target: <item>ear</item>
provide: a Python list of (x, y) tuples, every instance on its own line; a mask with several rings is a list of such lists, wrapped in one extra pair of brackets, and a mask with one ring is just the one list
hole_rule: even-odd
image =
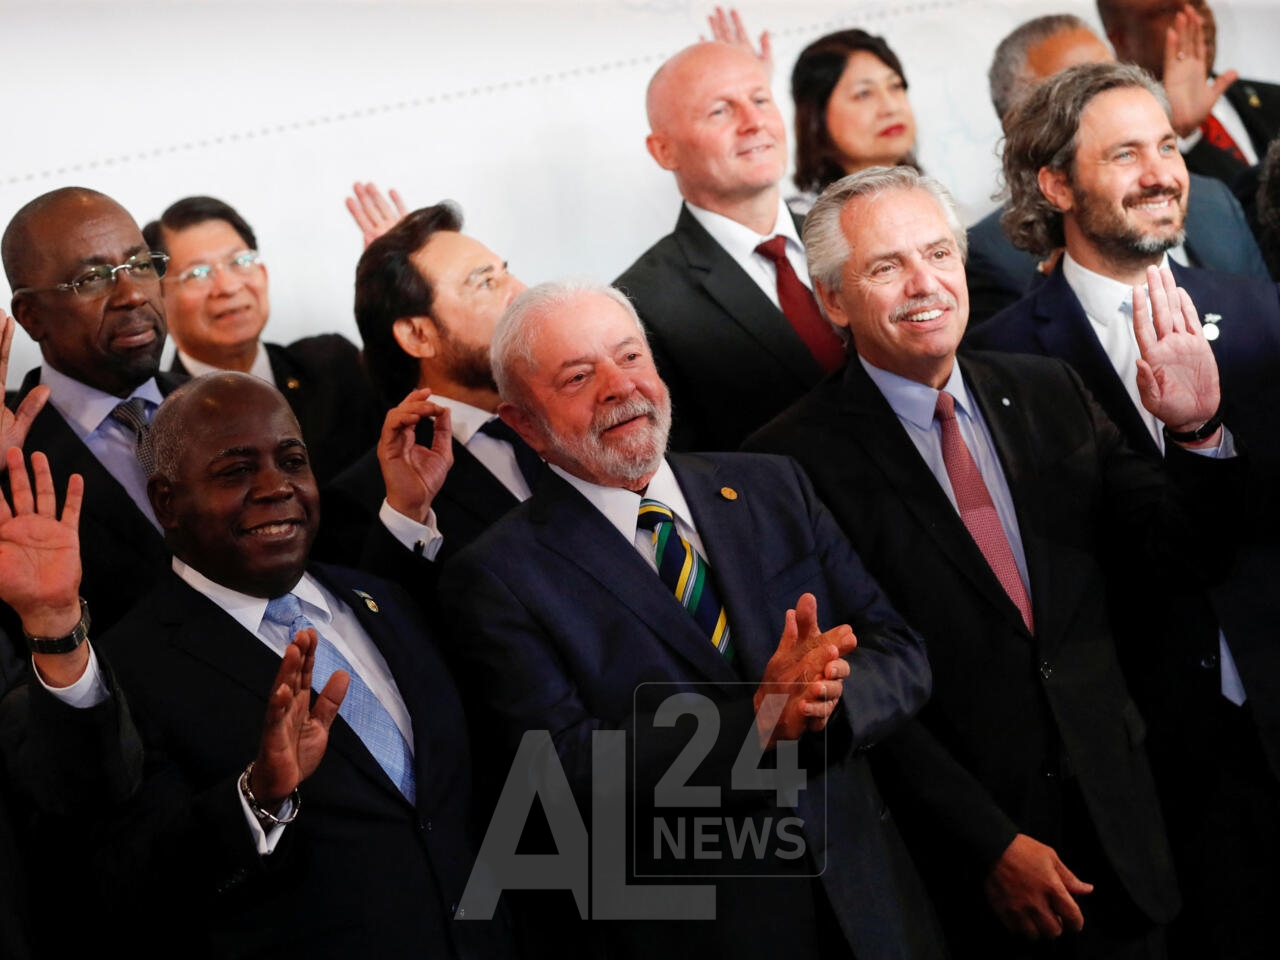
[(33, 305), (31, 298), (27, 295), (21, 294), (12, 299), (10, 306), (12, 316), (34, 342), (40, 342), (44, 336), (44, 325)]
[(1071, 211), (1074, 204), (1074, 198), (1072, 189), (1065, 171), (1053, 170), (1046, 166), (1039, 169), (1037, 180), (1042, 194), (1051, 204), (1064, 213)]
[(395, 320), (392, 330), (393, 335), (401, 349), (407, 354), (418, 359), (432, 359), (437, 356), (439, 349), (439, 333), (434, 323), (429, 317), (417, 316)]
[(662, 169), (669, 171), (675, 171), (678, 165), (674, 145), (668, 137), (657, 133), (650, 133), (646, 138), (646, 147), (649, 153)]
[(147, 487), (147, 494), (157, 520), (163, 530), (174, 530), (177, 525), (173, 509), (173, 490), (170, 482), (166, 477), (155, 475), (148, 480)]
[(508, 401), (503, 401), (498, 406), (497, 413), (504, 422), (518, 433), (523, 440), (541, 456), (545, 456), (546, 445), (543, 433), (535, 418), (521, 407)]
[(833, 324), (848, 330), (850, 326), (850, 319), (839, 300), (839, 294), (820, 282), (815, 282), (815, 291), (827, 316)]

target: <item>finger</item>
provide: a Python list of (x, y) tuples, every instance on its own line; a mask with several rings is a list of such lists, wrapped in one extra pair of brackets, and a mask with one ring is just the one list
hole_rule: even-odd
[(373, 230), (373, 225), (366, 215), (364, 210), (357, 199), (353, 198), (346, 198), (345, 205), (361, 232), (366, 234)]
[(309, 715), (327, 730), (337, 715), (349, 687), (349, 674), (344, 670), (337, 670), (331, 675), (324, 688), (319, 693)]
[[(272, 689), (278, 693), (282, 688), (288, 691), (288, 698), (291, 703), (294, 692), (299, 689), (302, 660), (302, 652), (295, 642), (286, 647), (279, 666)], [(273, 699), (277, 695), (273, 693)]]
[(1133, 328), (1139, 350), (1140, 356), (1146, 356), (1155, 347), (1156, 339), (1150, 319), (1150, 309), (1148, 296), (1142, 287), (1134, 285), (1132, 302), (1133, 310)]
[(1178, 288), (1177, 292), (1188, 331), (1198, 335), (1202, 335), (1202, 326), (1195, 306), (1188, 293), (1183, 288)]
[(856, 638), (849, 624), (840, 624), (823, 633), (821, 637), (822, 641), (834, 647), (837, 651), (836, 657), (843, 657), (852, 652), (857, 646)]
[[(14, 516), (30, 515), (34, 512), (32, 493), (29, 478), (21, 451), (16, 447), (10, 449), (7, 456), (8, 469), (10, 481), (10, 492), (12, 500), (12, 512)], [(13, 456), (16, 449), (17, 457)]]
[(449, 408), (441, 408), (439, 413), (434, 416), (434, 428), (432, 442), (432, 451), (452, 465), (453, 455), (451, 441), (452, 437), (451, 414)]
[(1055, 869), (1067, 890), (1073, 895), (1084, 895), (1092, 892), (1094, 888), (1093, 884), (1080, 880), (1060, 859), (1055, 862)]
[(1158, 398), (1159, 392), (1158, 384), (1152, 369), (1145, 359), (1139, 358), (1137, 361), (1136, 382), (1140, 397), (1144, 399), (1144, 406), (1148, 406), (1149, 402), (1148, 398)]
[(1215, 101), (1225, 92), (1227, 88), (1237, 81), (1239, 77), (1238, 71), (1232, 69), (1218, 76), (1212, 83), (1212, 94)]
[(822, 634), (818, 626), (816, 597), (811, 593), (804, 593), (798, 600), (796, 606), (796, 623), (799, 639), (804, 640)]
[(0, 309), (0, 385), (7, 382), (8, 359), (14, 334), (15, 321)]
[[(24, 442), (30, 427), (36, 417), (44, 407), (50, 395), (49, 387), (40, 384), (32, 390), (22, 401), (15, 412), (14, 428), (15, 432), (14, 440), (19, 443)], [(0, 369), (0, 385), (4, 382), (4, 372)]]
[(768, 31), (764, 31), (761, 36), (760, 41), (760, 59), (771, 67), (773, 63), (773, 56), (771, 44), (771, 37)]
[(395, 188), (390, 189), (390, 197), (396, 211), (397, 219), (401, 219), (408, 214), (408, 208), (401, 196)]
[(842, 680), (850, 675), (851, 671), (851, 667), (848, 661), (842, 657), (838, 657), (827, 662), (823, 669), (823, 676), (829, 680)]
[(1172, 330), (1171, 310), (1167, 294), (1157, 267), (1147, 267), (1147, 288), (1151, 311), (1151, 322), (1157, 339), (1164, 339)]
[(1179, 295), (1177, 283), (1170, 269), (1166, 267), (1158, 270), (1157, 275), (1161, 284), (1165, 299), (1168, 306), (1170, 325), (1172, 332), (1185, 333), (1187, 330), (1182, 301)]
[(318, 644), (317, 632), (312, 628), (305, 628), (298, 631), (292, 642), (297, 648), (301, 657), (298, 686), (299, 690), (311, 690), (316, 648)]
[(1083, 914), (1073, 897), (1060, 885), (1056, 885), (1049, 890), (1049, 901), (1054, 914), (1054, 919), (1057, 923), (1058, 932), (1051, 935), (1056, 936), (1061, 933), (1063, 927), (1077, 932), (1082, 929), (1084, 922)]
[(749, 43), (749, 37), (741, 17), (736, 8), (731, 8), (729, 13), (733, 29), (733, 38), (734, 42), (740, 44)]
[(371, 182), (368, 186), (372, 205), (377, 214), (384, 220), (391, 220), (393, 216), (392, 208), (387, 199), (378, 188)]
[(42, 452), (37, 451), (30, 457), (34, 486), (34, 508), (37, 515), (56, 519), (56, 497), (54, 485), (47, 458)]
[(83, 499), (84, 485), (83, 477), (79, 474), (72, 474), (68, 480), (61, 521), (64, 526), (77, 531)]
[(796, 613), (795, 609), (788, 609), (784, 618), (784, 629), (777, 649), (778, 653), (790, 654), (796, 643), (798, 636), (798, 629), (796, 619)]
[[(5, 452), (5, 467), (12, 478), (23, 471), (22, 451), (16, 447), (10, 447)], [(0, 522), (8, 521), (14, 516), (8, 500), (0, 493)]]

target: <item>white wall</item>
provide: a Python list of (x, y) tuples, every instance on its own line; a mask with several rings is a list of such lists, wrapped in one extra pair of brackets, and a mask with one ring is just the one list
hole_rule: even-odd
[[(273, 313), (267, 336), (281, 341), (336, 328), (355, 338), (350, 288), (361, 241), (341, 202), (355, 178), (398, 187), (413, 207), (451, 197), (463, 204), (468, 230), (510, 260), (513, 272), (529, 283), (573, 273), (611, 279), (673, 224), (678, 207), (674, 184), (644, 153), (643, 89), (657, 65), (704, 30), (711, 3), (694, 0), (150, 0), (0, 0), (0, 98), (5, 132), (0, 149), (0, 225), (36, 194), (72, 183), (93, 187), (119, 199), (142, 224), (181, 196), (205, 192), (231, 202), (253, 223), (271, 270)], [(998, 126), (987, 98), (985, 72), (998, 38), (1031, 15), (1070, 10), (1096, 23), (1093, 3), (1076, 0), (907, 0), (764, 0), (739, 4), (751, 28), (775, 34), (776, 93), (790, 118), (788, 82), (791, 65), (802, 46), (829, 30), (858, 25), (885, 35), (904, 63), (919, 127), (919, 156), (924, 166), (951, 186), (972, 220), (991, 206)], [(1271, 48), (1280, 31), (1280, 4), (1272, 0), (1216, 0), (1220, 64), (1263, 79), (1278, 79)], [(12, 388), (39, 355), (20, 332), (8, 382)]]

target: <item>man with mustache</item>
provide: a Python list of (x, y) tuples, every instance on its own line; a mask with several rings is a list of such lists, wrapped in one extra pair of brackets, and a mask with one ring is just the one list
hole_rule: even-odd
[[(493, 336), (492, 365), (502, 399), (498, 412), (550, 465), (532, 498), (508, 513), (444, 568), (440, 594), (456, 618), (453, 648), (483, 759), (511, 783), (527, 782), (533, 770), (507, 769), (527, 733), (549, 731), (570, 788), (589, 825), (616, 783), (597, 785), (612, 733), (621, 732), (638, 849), (625, 858), (629, 886), (637, 874), (714, 873), (721, 879), (637, 886), (668, 900), (650, 921), (635, 913), (598, 922), (610, 905), (595, 898), (586, 930), (562, 924), (558, 942), (580, 930), (593, 942), (588, 956), (808, 956), (876, 958), (936, 957), (941, 951), (930, 909), (867, 767), (866, 752), (921, 706), (931, 685), (923, 647), (886, 601), (795, 465), (780, 459), (732, 454), (665, 454), (672, 405), (633, 307), (617, 290), (589, 284), (557, 283), (531, 288), (511, 303)], [(718, 709), (698, 721), (715, 745), (689, 782), (714, 783), (718, 799), (697, 809), (699, 817), (730, 817), (736, 828), (763, 830), (764, 847), (734, 856), (726, 845), (714, 869), (653, 853), (657, 783), (676, 778), (688, 730), (658, 732), (656, 702), (674, 693), (703, 695)], [(805, 758), (806, 784), (790, 802), (737, 786), (726, 765), (746, 741), (765, 751), (758, 765), (786, 769), (788, 755)], [(774, 846), (768, 826), (791, 813), (801, 822), (802, 854), (788, 858)], [(715, 920), (693, 914), (711, 887)], [(593, 829), (593, 849), (607, 849), (611, 835)], [(623, 871), (623, 864), (602, 856), (596, 869)]]
[[(847, 367), (753, 437), (748, 448), (796, 456), (879, 583), (927, 642), (936, 684), (929, 705), (874, 755), (905, 837), (938, 906), (954, 957), (1162, 957), (1162, 927), (1177, 913), (1178, 895), (1153, 780), (1142, 748), (1143, 723), (1115, 659), (1120, 634), (1109, 618), (1108, 593), (1126, 587), (1134, 569), (1155, 566), (1182, 587), (1189, 561), (1203, 577), (1220, 570), (1226, 560), (1189, 533), (1214, 527), (1188, 524), (1173, 488), (1160, 467), (1129, 449), (1071, 371), (1058, 361), (957, 352), (968, 318), (964, 231), (945, 187), (907, 167), (863, 171), (830, 186), (807, 217), (804, 234), (816, 288), (829, 318), (850, 328), (857, 355)], [(1143, 401), (1189, 444), (1217, 455), (1225, 434), (1212, 417), (1220, 402), (1211, 350), (1167, 274), (1154, 271), (1153, 304), (1139, 303)], [(1170, 469), (1188, 482), (1228, 480), (1236, 465), (1182, 452), (1171, 442)]]
[[(1124, 306), (1130, 285), (1141, 285), (1146, 268), (1167, 263), (1167, 250), (1181, 239), (1187, 175), (1158, 86), (1133, 65), (1089, 64), (1069, 69), (1037, 87), (1013, 110), (1006, 125), (1004, 171), (1011, 195), (1004, 223), (1014, 243), (1039, 255), (1054, 246), (1066, 246), (1062, 260), (1040, 288), (975, 330), (966, 341), (982, 348), (1048, 355), (1069, 362), (1133, 448), (1155, 459), (1169, 446), (1169, 425), (1140, 406), (1135, 345)], [(1134, 570), (1134, 592), (1117, 608), (1131, 635), (1159, 642), (1163, 655), (1153, 658), (1132, 643), (1124, 666), (1152, 726), (1151, 749), (1192, 909), (1204, 911), (1198, 922), (1216, 949), (1251, 940), (1268, 950), (1267, 906), (1280, 890), (1271, 865), (1280, 853), (1280, 659), (1273, 637), (1280, 606), (1268, 585), (1280, 575), (1280, 563), (1266, 544), (1243, 549), (1231, 577), (1208, 593), (1203, 582), (1170, 595), (1141, 570)], [(1171, 265), (1172, 273), (1205, 320), (1205, 331), (1222, 374), (1222, 414), (1238, 443), (1256, 462), (1280, 462), (1280, 436), (1273, 423), (1280, 402), (1280, 297), (1271, 281)], [(1166, 596), (1154, 609), (1136, 597)]]
[[(130, 214), (111, 198), (91, 189), (68, 186), (42, 195), (19, 210), (4, 231), (0, 252), (12, 295), (11, 312), (18, 323), (40, 347), (43, 365), (27, 374), (18, 397), (48, 392), (48, 401), (30, 425), (26, 448), (47, 454), (59, 490), (73, 472), (83, 475), (87, 492), (80, 517), (84, 569), (81, 593), (92, 606), (95, 628), (104, 629), (119, 619), (146, 591), (168, 558), (146, 491), (149, 471), (140, 463), (138, 445), (154, 410), (179, 380), (157, 371), (166, 333), (161, 279), (168, 258), (153, 255)], [(10, 616), (4, 622), (10, 636), (20, 636)]]

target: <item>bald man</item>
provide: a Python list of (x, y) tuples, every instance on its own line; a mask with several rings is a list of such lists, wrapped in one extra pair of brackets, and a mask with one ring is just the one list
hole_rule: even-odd
[(654, 354), (680, 414), (671, 440), (675, 449), (730, 450), (845, 361), (844, 344), (816, 310), (797, 223), (783, 204), (779, 186), (788, 162), (785, 125), (771, 91), (769, 71), (752, 53), (726, 43), (708, 42), (683, 49), (659, 68), (648, 87), (649, 153), (660, 166), (674, 174), (683, 202), (674, 230), (645, 253), (614, 282), (632, 300), (648, 331)]

